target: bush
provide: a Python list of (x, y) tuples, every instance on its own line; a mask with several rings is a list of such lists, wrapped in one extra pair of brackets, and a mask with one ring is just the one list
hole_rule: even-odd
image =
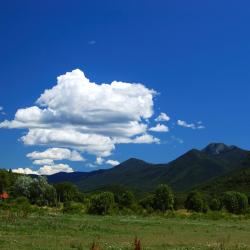
[(154, 209), (164, 212), (167, 210), (172, 210), (174, 206), (174, 196), (172, 191), (169, 186), (165, 185), (166, 184), (162, 184), (158, 186), (154, 193), (154, 198), (153, 205)]
[(224, 196), (223, 203), (224, 206), (229, 212), (237, 214), (241, 214), (246, 212), (248, 207), (248, 200), (246, 195), (242, 193), (233, 191), (228, 191), (230, 192), (226, 192)]
[(194, 192), (189, 193), (189, 194), (185, 202), (185, 207), (188, 211), (201, 212), (207, 212), (208, 208), (207, 204), (206, 203), (203, 198), (202, 194), (194, 191)]
[(91, 196), (88, 212), (91, 214), (105, 215), (111, 213), (112, 209), (113, 209), (115, 204), (114, 199), (114, 194), (110, 192), (104, 192), (99, 194)]

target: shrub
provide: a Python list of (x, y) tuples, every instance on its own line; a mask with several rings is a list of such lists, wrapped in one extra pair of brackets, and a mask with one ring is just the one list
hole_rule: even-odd
[(194, 192), (189, 193), (189, 194), (185, 202), (185, 207), (188, 211), (201, 212), (207, 212), (207, 209), (208, 207), (206, 203), (203, 198), (202, 194), (194, 191)]
[(114, 194), (110, 192), (104, 192), (99, 194), (91, 196), (88, 212), (91, 214), (105, 215), (110, 213), (114, 207), (115, 204), (114, 199)]
[(154, 209), (164, 212), (169, 209), (172, 210), (174, 205), (174, 196), (172, 191), (169, 186), (165, 185), (166, 184), (162, 184), (158, 186), (154, 193), (153, 204)]
[(233, 191), (228, 191), (230, 192), (226, 192), (224, 196), (223, 203), (224, 206), (229, 212), (237, 214), (241, 214), (246, 212), (248, 207), (248, 200), (246, 195), (242, 193)]

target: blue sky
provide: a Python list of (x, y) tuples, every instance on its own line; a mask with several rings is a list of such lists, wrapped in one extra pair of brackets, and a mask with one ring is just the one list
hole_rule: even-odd
[[(103, 163), (108, 160), (123, 161), (131, 157), (136, 157), (151, 162), (168, 162), (191, 148), (201, 148), (211, 142), (222, 142), (249, 149), (250, 133), (249, 101), (250, 93), (250, 35), (249, 31), (250, 15), (250, 1), (145, 1), (93, 1), (14, 1), (1, 3), (0, 14), (0, 87), (0, 104), (1, 110), (0, 121), (8, 120), (12, 121), (18, 109), (34, 106), (40, 95), (57, 84), (57, 77), (78, 68), (82, 71), (89, 80), (97, 84), (105, 83), (109, 84), (115, 80), (128, 83), (142, 83), (146, 90), (154, 89), (158, 94), (153, 97), (152, 115), (148, 122), (143, 118), (143, 124), (147, 124), (149, 129), (156, 126), (155, 118), (163, 111), (171, 120), (159, 122), (169, 128), (169, 132), (143, 132), (160, 139), (161, 143), (117, 143), (109, 156), (102, 157), (103, 165), (97, 165), (95, 161), (99, 155), (70, 147), (71, 152), (76, 149), (86, 161), (72, 161), (69, 156), (61, 160), (56, 160), (56, 164), (67, 164), (75, 170), (88, 171), (96, 168), (110, 166)], [(21, 129), (0, 128), (1, 168), (29, 168), (37, 170), (40, 166), (32, 163), (32, 159), (25, 155), (35, 151), (41, 152), (54, 147), (65, 147), (65, 145), (43, 145), (37, 144), (27, 145), (19, 139), (28, 133), (28, 127)], [(204, 129), (193, 129), (177, 125), (178, 119), (198, 127), (198, 121), (203, 121)]]

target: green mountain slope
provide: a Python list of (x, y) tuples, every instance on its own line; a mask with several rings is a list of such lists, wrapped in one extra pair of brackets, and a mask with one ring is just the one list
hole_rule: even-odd
[[(81, 178), (74, 177), (72, 180), (82, 191), (92, 191), (106, 189), (117, 186), (123, 187), (141, 192), (148, 192), (154, 189), (158, 184), (163, 183), (169, 184), (175, 191), (185, 191), (191, 189), (217, 177), (222, 176), (240, 167), (241, 165), (241, 161), (245, 159), (248, 153), (249, 152), (233, 146), (229, 146), (219, 143), (214, 143), (208, 145), (205, 149), (201, 150), (194, 149), (189, 151), (175, 160), (167, 164), (152, 164), (144, 162), (144, 161), (132, 158), (111, 169), (82, 174)], [(56, 175), (49, 177), (49, 181), (53, 182), (53, 178), (55, 179)], [(68, 181), (70, 178), (66, 177)]]
[(242, 162), (242, 168), (238, 169), (236, 169), (225, 175), (221, 177), (218, 177), (211, 181), (198, 187), (198, 189), (199, 189), (204, 192), (210, 194), (216, 194), (218, 195), (223, 193), (227, 191), (237, 191), (245, 193), (249, 195), (250, 197), (250, 154), (246, 159), (246, 160)]

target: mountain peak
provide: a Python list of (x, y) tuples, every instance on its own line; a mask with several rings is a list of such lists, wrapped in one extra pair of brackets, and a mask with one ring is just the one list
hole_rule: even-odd
[(153, 165), (142, 160), (135, 158), (131, 158), (123, 162), (116, 166), (114, 167), (117, 169), (123, 168), (121, 169), (130, 168), (143, 168)]
[(230, 146), (223, 143), (212, 143), (210, 144), (202, 150), (202, 152), (212, 155), (221, 155), (219, 154), (224, 153), (231, 150), (237, 148), (234, 146)]
[(144, 161), (136, 158), (129, 158), (129, 159), (121, 163), (121, 165), (134, 164), (148, 164)]

